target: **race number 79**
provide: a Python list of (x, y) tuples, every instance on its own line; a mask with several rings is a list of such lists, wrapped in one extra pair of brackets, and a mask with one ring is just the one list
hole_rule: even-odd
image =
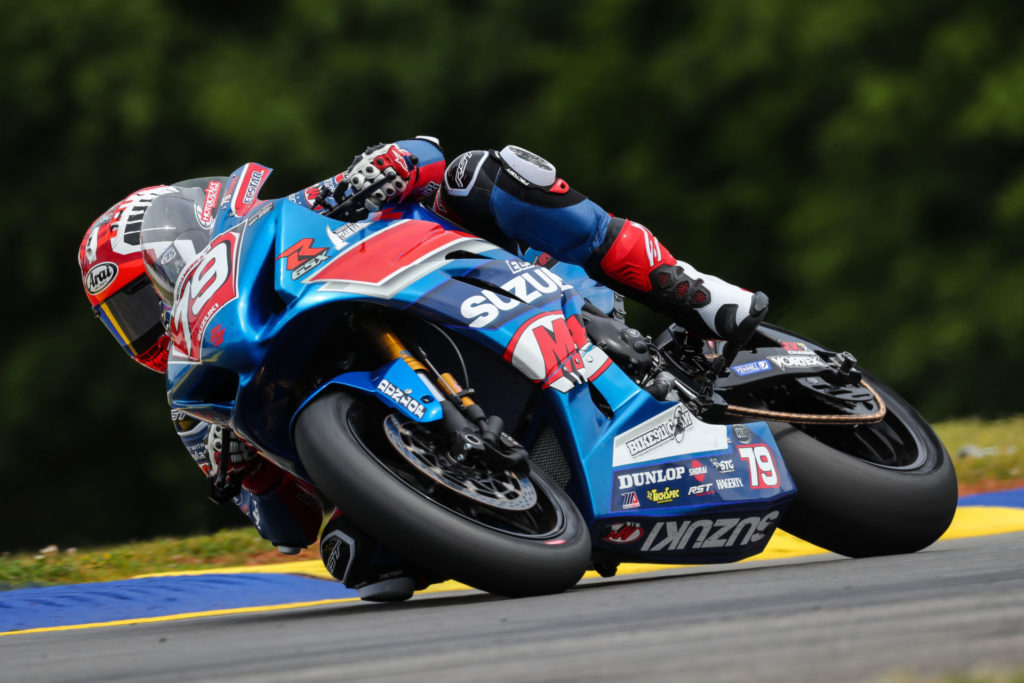
[(780, 483), (778, 473), (771, 450), (766, 445), (755, 445), (753, 446), (742, 446), (738, 448), (738, 454), (749, 466), (751, 489), (778, 488)]

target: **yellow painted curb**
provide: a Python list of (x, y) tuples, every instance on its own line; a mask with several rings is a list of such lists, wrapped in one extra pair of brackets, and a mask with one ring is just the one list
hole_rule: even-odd
[[(971, 506), (957, 509), (952, 524), (940, 540), (946, 540), (1024, 531), (1024, 509), (1016, 508)], [(240, 566), (215, 569), (144, 574), (133, 578), (188, 575), (250, 573), (271, 573), (294, 574), (325, 579), (332, 579), (319, 559), (258, 566)], [(780, 530), (775, 532), (763, 552), (747, 559), (742, 562), (783, 559), (827, 553), (827, 551)], [(642, 563), (620, 564), (618, 574), (632, 574), (691, 566)], [(455, 590), (470, 590), (468, 586), (452, 581), (441, 582), (417, 593), (444, 592)], [(584, 577), (597, 577), (596, 572), (588, 572)]]
[[(964, 507), (957, 510), (951, 526), (940, 540), (944, 540), (1024, 531), (1024, 509), (999, 507)], [(257, 606), (92, 623), (28, 629), (15, 631), (0, 632), (0, 637), (10, 635), (73, 630), (123, 625), (162, 622), (213, 616), (277, 611), (360, 601), (355, 597), (343, 598), (265, 606)], [(331, 579), (319, 560), (312, 560), (251, 567), (247, 566), (182, 572), (170, 572), (140, 575), (133, 578), (211, 574), (248, 573), (276, 573), (295, 574), (325, 579)], [(742, 561), (749, 562), (792, 558), (827, 553), (822, 549), (782, 531), (776, 531), (766, 548), (762, 553)], [(695, 565), (673, 565), (635, 563), (621, 565), (617, 574), (630, 575), (671, 570)], [(417, 593), (436, 593), (475, 590), (463, 584), (449, 580), (429, 587)], [(588, 571), (584, 578), (597, 578), (597, 573)]]

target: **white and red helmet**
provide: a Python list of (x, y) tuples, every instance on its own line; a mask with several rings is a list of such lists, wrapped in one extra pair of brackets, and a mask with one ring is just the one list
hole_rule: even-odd
[(141, 226), (146, 211), (157, 197), (178, 191), (170, 186), (152, 186), (133, 192), (94, 221), (86, 233), (79, 250), (79, 262), (85, 292), (96, 315), (134, 360), (158, 373), (166, 371), (168, 338), (162, 322), (163, 304), (146, 274), (141, 241)]

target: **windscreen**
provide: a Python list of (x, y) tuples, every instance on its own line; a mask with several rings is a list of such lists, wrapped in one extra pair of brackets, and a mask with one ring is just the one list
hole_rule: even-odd
[(175, 193), (157, 197), (146, 211), (141, 228), (143, 255), (147, 274), (165, 303), (169, 305), (173, 303), (175, 285), (180, 274), (185, 268), (210, 241), (212, 221), (204, 223), (202, 219), (204, 192), (198, 188), (184, 188)]

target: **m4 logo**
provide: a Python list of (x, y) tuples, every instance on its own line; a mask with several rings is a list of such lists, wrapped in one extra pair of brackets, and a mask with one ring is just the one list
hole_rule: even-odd
[(597, 376), (609, 366), (611, 361), (603, 351), (593, 346), (587, 337), (581, 319), (577, 316), (564, 317), (560, 312), (541, 314), (530, 319), (520, 327), (505, 350), (504, 359), (510, 362), (530, 379), (540, 382), (544, 388), (551, 387), (561, 392), (565, 392)]
[(175, 298), (171, 313), (171, 336), (174, 346), (191, 360), (200, 360), (201, 341), (208, 323), (221, 307), (238, 297), (237, 287), (234, 277), (234, 262), (239, 236), (237, 232), (230, 231), (214, 239), (199, 257), (184, 270), (178, 281)]

